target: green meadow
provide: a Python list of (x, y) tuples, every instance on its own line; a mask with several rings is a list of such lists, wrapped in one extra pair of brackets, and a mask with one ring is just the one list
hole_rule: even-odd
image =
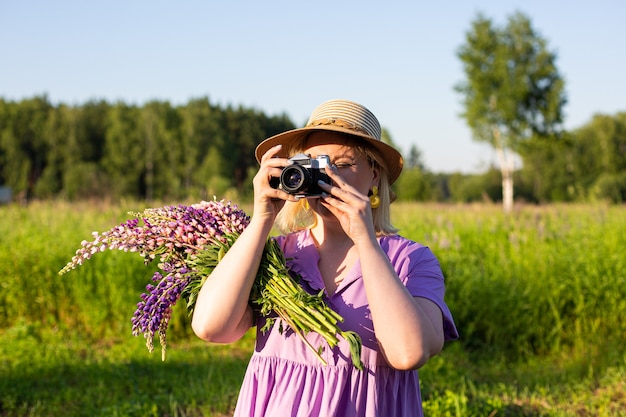
[[(462, 337), (446, 345), (445, 350), (420, 370), (425, 411), (428, 416), (626, 416), (626, 207), (599, 205), (519, 206), (508, 216), (496, 205), (446, 205), (398, 203), (393, 206), (393, 220), (403, 235), (430, 246), (439, 258), (447, 280), (447, 299)], [(100, 254), (72, 272), (59, 277), (58, 271), (69, 261), (82, 240), (91, 238), (91, 231), (103, 231), (130, 218), (127, 211), (142, 211), (143, 203), (125, 202), (120, 204), (43, 202), (24, 206), (0, 206), (0, 264), (5, 272), (0, 280), (0, 416), (227, 416), (232, 413), (241, 380), (254, 344), (253, 332), (233, 345), (208, 345), (192, 335), (183, 307), (177, 306), (170, 328), (166, 361), (162, 361), (159, 346), (150, 354), (142, 337), (132, 337), (130, 320), (154, 267), (145, 265), (137, 254), (118, 252)]]

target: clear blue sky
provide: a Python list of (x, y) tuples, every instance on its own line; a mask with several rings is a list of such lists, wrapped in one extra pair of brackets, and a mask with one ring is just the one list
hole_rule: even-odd
[(481, 171), (495, 158), (490, 148), (472, 141), (470, 131), (459, 116), (461, 97), (452, 89), (464, 76), (456, 52), (478, 11), (483, 13), (501, 27), (516, 10), (525, 13), (558, 56), (557, 65), (567, 84), (566, 128), (571, 129), (585, 125), (595, 113), (613, 114), (626, 110), (626, 6), (625, 0), (567, 1), (562, 0), (405, 1), (271, 1), (95, 1), (0, 0), (0, 98), (18, 100), (45, 93), (53, 103), (81, 104), (93, 98), (140, 104), (151, 99), (167, 100), (174, 104), (185, 104), (190, 98), (208, 96), (213, 103), (251, 106), (270, 114), (286, 113), (297, 125), (303, 124), (314, 106), (330, 98), (347, 98), (369, 106), (405, 153), (413, 143), (421, 150), (426, 166), (436, 172)]

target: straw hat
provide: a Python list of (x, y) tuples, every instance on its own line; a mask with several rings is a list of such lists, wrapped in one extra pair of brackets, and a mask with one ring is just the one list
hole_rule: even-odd
[[(399, 176), (403, 166), (403, 158), (395, 148), (381, 141), (381, 127), (376, 117), (365, 107), (357, 103), (346, 100), (330, 100), (319, 105), (312, 113), (305, 127), (284, 132), (271, 137), (265, 140), (258, 145), (255, 152), (256, 159), (260, 162), (262, 156), (273, 146), (287, 143), (309, 132), (316, 130), (334, 131), (348, 134), (358, 139), (363, 139), (379, 152), (386, 164), (389, 171), (389, 182), (393, 183)], [(284, 158), (291, 155), (279, 155)]]

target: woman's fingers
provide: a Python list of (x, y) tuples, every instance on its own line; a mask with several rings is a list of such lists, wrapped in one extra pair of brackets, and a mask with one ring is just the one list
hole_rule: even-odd
[(368, 198), (361, 194), (357, 189), (345, 181), (343, 177), (339, 175), (335, 167), (331, 165), (330, 169), (326, 168), (326, 172), (332, 181), (333, 184), (327, 184), (323, 182), (318, 183), (324, 191), (339, 199), (348, 203), (355, 204)]
[(268, 150), (261, 158), (259, 170), (253, 181), (255, 188), (255, 193), (263, 199), (268, 198), (272, 200), (296, 201), (295, 197), (282, 190), (272, 187), (270, 183), (272, 177), (276, 178), (280, 177), (282, 170), (293, 162), (285, 158), (277, 157), (282, 147), (281, 145), (276, 145)]
[(368, 201), (367, 197), (336, 186), (332, 186), (325, 184), (319, 184), (326, 193), (322, 196), (323, 202), (339, 209), (345, 212), (349, 212), (355, 210), (358, 212), (363, 211), (367, 205)]
[(269, 149), (261, 158), (259, 171), (257, 175), (262, 179), (269, 182), (270, 178), (280, 176), (283, 167), (289, 164), (288, 160), (283, 158), (277, 158), (276, 156), (279, 152), (282, 146), (280, 144)]
[(261, 164), (262, 164), (267, 161), (273, 159), (280, 151), (282, 147), (282, 145), (278, 144), (280, 145), (276, 145), (268, 150), (261, 158)]

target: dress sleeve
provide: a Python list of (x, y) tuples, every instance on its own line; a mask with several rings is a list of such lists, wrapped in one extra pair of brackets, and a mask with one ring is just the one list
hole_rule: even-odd
[(458, 333), (451, 313), (444, 300), (445, 292), (445, 284), (443, 274), (438, 260), (429, 248), (396, 235), (395, 239), (390, 239), (385, 242), (381, 242), (381, 246), (386, 251), (397, 274), (408, 290), (415, 297), (420, 297), (428, 299), (435, 303), (441, 310), (443, 315), (444, 335), (446, 341), (457, 339)]

